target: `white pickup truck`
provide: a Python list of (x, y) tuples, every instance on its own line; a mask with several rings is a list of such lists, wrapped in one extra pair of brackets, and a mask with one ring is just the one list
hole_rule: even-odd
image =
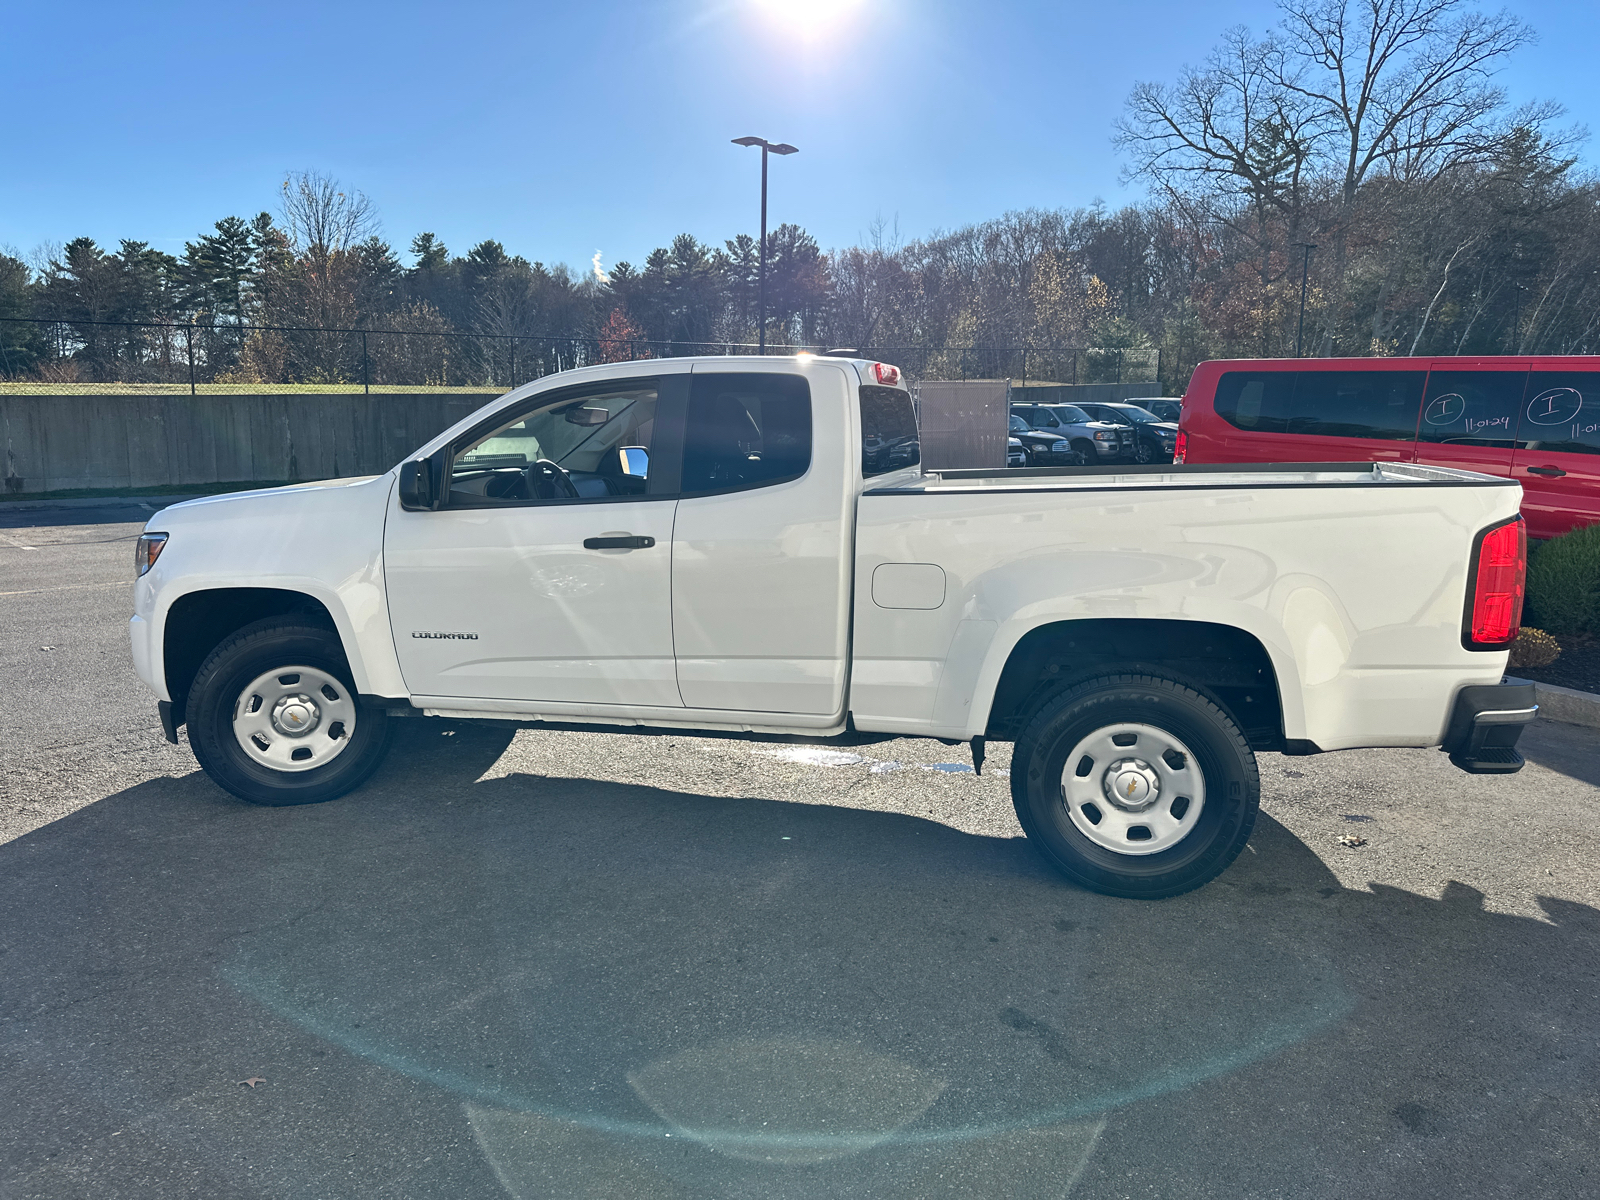
[(160, 511), (139, 544), (131, 635), (137, 672), (155, 693), (168, 739), (186, 722), (195, 757), (219, 785), (253, 804), (324, 802), (357, 787), (378, 767), (398, 717), (465, 717), (621, 730), (641, 726), (830, 738), (888, 734), (968, 741), (980, 772), (986, 740), (1013, 742), (1011, 785), (1021, 825), (1053, 864), (1085, 887), (1134, 898), (1171, 896), (1209, 881), (1238, 855), (1251, 831), (1260, 793), (1254, 750), (1305, 754), (1356, 747), (1441, 746), (1468, 772), (1516, 771), (1516, 735), (1535, 712), (1531, 688), (1501, 683), (1520, 613), (1526, 547), (1516, 482), (1459, 471), (1389, 464), (1055, 468), (927, 473), (920, 467), (914, 403), (895, 367), (854, 357), (806, 356), (645, 361), (575, 370), (516, 389), (444, 433), (387, 475), (192, 500)]

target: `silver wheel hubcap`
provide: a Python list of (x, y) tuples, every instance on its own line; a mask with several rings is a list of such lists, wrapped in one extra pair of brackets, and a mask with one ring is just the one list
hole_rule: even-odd
[(1067, 757), (1061, 783), (1062, 803), (1073, 826), (1096, 845), (1121, 854), (1146, 855), (1169, 849), (1189, 835), (1205, 805), (1205, 784), (1201, 769), (1186, 745), (1167, 731), (1143, 724), (1123, 723), (1103, 727), (1080, 740)]
[(233, 707), (233, 731), (240, 746), (255, 762), (275, 770), (297, 772), (324, 765), (344, 751), (356, 726), (356, 708), (353, 696), (340, 679), (319, 669), (302, 666), (289, 666), (260, 675), (243, 690)]

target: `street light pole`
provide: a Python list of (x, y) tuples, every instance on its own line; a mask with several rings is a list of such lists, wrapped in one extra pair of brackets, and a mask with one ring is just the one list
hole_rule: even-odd
[(766, 337), (765, 270), (766, 248), (768, 165), (768, 154), (790, 155), (797, 152), (797, 148), (785, 143), (771, 143), (764, 139), (752, 136), (733, 139), (733, 144), (749, 147), (759, 146), (762, 152), (761, 163), (761, 189), (760, 234), (758, 268), (758, 304), (759, 344), (760, 354), (765, 355)]
[(1311, 251), (1318, 247), (1315, 243), (1292, 243), (1304, 248), (1303, 261), (1302, 284), (1296, 346), (1296, 358), (1302, 357), (1304, 320), (1308, 281), (1309, 258)]

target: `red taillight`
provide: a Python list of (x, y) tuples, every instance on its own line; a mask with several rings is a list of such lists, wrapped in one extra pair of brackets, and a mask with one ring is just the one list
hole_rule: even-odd
[(1180, 429), (1176, 436), (1172, 463), (1181, 465), (1185, 462), (1187, 434)]
[(879, 362), (873, 364), (874, 376), (879, 384), (887, 386), (898, 386), (900, 379), (899, 367)]
[(1473, 575), (1465, 641), (1469, 649), (1498, 649), (1510, 645), (1519, 630), (1523, 604), (1527, 548), (1525, 524), (1520, 516), (1512, 521), (1489, 530), (1480, 536)]

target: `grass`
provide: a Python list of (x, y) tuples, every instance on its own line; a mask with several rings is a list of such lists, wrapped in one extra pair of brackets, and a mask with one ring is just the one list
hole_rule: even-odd
[[(189, 384), (85, 383), (0, 382), (0, 396), (15, 395), (102, 395), (125, 396), (189, 395)], [(197, 384), (195, 395), (289, 395), (306, 394), (363, 395), (362, 384)], [(371, 392), (378, 395), (414, 394), (447, 395), (454, 394), (496, 396), (503, 394), (510, 389), (492, 385), (470, 386), (385, 385), (373, 385)]]

